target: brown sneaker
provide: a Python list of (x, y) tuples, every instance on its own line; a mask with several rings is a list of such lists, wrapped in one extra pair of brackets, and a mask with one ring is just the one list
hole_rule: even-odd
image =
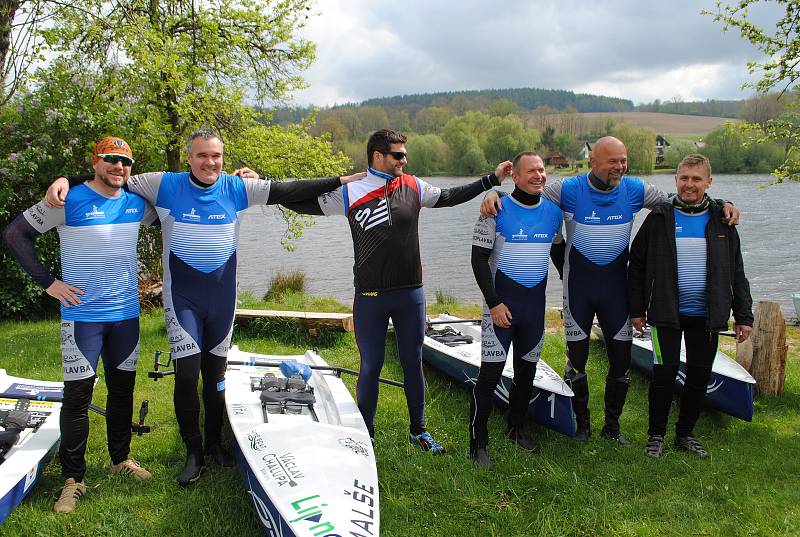
[(139, 480), (147, 480), (151, 478), (152, 474), (141, 466), (137, 461), (129, 457), (129, 458), (118, 464), (112, 465), (112, 473), (122, 473), (133, 477)]
[(74, 478), (68, 478), (65, 483), (60, 496), (54, 506), (54, 511), (58, 513), (71, 513), (75, 508), (78, 501), (86, 491), (86, 488), (83, 482), (76, 482)]

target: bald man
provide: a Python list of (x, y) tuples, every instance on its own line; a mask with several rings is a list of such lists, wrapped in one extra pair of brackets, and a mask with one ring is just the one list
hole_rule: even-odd
[[(667, 194), (638, 178), (625, 176), (627, 169), (627, 149), (619, 139), (608, 136), (597, 140), (590, 156), (591, 172), (551, 183), (545, 187), (543, 196), (561, 207), (566, 227), (566, 249), (563, 273), (563, 314), (568, 358), (565, 379), (574, 392), (572, 404), (576, 420), (576, 439), (586, 442), (591, 434), (588, 403), (589, 393), (586, 371), (591, 325), (596, 314), (604, 336), (609, 363), (605, 389), (605, 422), (600, 434), (624, 446), (632, 444), (621, 432), (619, 420), (631, 380), (628, 374), (631, 358), (632, 329), (628, 314), (626, 277), (630, 236), (634, 218), (640, 209), (653, 207), (667, 200)], [(725, 204), (724, 215), (732, 223), (738, 222), (738, 212), (731, 204)], [(497, 198), (490, 194), (484, 201), (481, 211), (491, 214)]]

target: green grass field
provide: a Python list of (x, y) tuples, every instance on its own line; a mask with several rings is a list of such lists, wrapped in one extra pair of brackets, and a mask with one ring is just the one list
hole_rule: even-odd
[[(380, 493), (382, 536), (428, 535), (449, 536), (617, 535), (622, 536), (677, 535), (723, 536), (800, 535), (800, 370), (796, 348), (791, 349), (784, 397), (757, 399), (754, 423), (748, 423), (711, 411), (703, 414), (696, 431), (712, 455), (704, 461), (668, 447), (662, 460), (649, 460), (642, 451), (646, 436), (646, 380), (635, 375), (622, 421), (623, 431), (637, 442), (633, 448), (621, 448), (594, 435), (586, 446), (550, 431), (539, 430), (544, 452), (538, 456), (524, 453), (503, 439), (503, 414), (497, 411), (490, 420), (495, 471), (477, 470), (467, 458), (468, 391), (437, 372), (426, 369), (428, 427), (449, 451), (437, 458), (412, 448), (407, 441), (407, 412), (402, 390), (382, 385), (376, 436)], [(143, 484), (110, 473), (102, 418), (92, 414), (86, 482), (88, 491), (72, 515), (56, 515), (51, 509), (62, 484), (58, 462), (51, 463), (36, 488), (0, 528), (2, 536), (254, 536), (262, 534), (237, 470), (209, 466), (200, 481), (186, 489), (176, 486), (175, 477), (182, 467), (184, 453), (173, 414), (171, 378), (155, 382), (146, 377), (155, 350), (168, 348), (160, 311), (142, 316), (141, 358), (135, 400), (149, 399), (151, 434), (133, 439), (132, 454), (156, 476)], [(25, 323), (0, 323), (0, 367), (18, 376), (60, 381), (59, 326), (55, 320)], [(297, 353), (312, 345), (333, 365), (357, 367), (357, 353), (352, 334), (325, 332), (311, 341), (298, 324), (253, 322), (236, 328), (233, 339), (241, 348), (264, 353)], [(602, 386), (607, 362), (602, 347), (593, 342), (589, 370), (592, 393), (593, 429), (598, 432), (602, 422)], [(549, 335), (543, 357), (556, 369), (562, 367), (564, 352), (560, 335)], [(384, 377), (402, 379), (392, 336), (388, 336)], [(94, 402), (104, 407), (105, 389), (101, 381), (95, 391)], [(473, 315), (475, 310), (460, 310), (463, 315)]]

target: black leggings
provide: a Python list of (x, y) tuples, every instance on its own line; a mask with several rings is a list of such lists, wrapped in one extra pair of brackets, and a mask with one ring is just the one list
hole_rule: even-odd
[(718, 344), (718, 333), (707, 330), (705, 317), (680, 316), (680, 329), (664, 327), (653, 327), (651, 334), (656, 362), (654, 366), (654, 375), (649, 392), (649, 435), (665, 435), (675, 382), (679, 370), (681, 342), (681, 334), (685, 340), (686, 363), (685, 381), (680, 398), (680, 410), (676, 428), (676, 436), (691, 436), (706, 396), (707, 386)]
[[(488, 433), (488, 421), (492, 408), (492, 397), (505, 367), (505, 362), (482, 362), (478, 377), (474, 387), (470, 404), (470, 421), (469, 425), (470, 441), (470, 453), (474, 453), (476, 449), (486, 448), (489, 442)], [(509, 428), (518, 428), (524, 424), (533, 389), (532, 383), (536, 373), (537, 362), (532, 362), (524, 360), (514, 352), (514, 376), (509, 396), (509, 409), (506, 417)]]
[(180, 358), (175, 361), (175, 375), (174, 404), (180, 435), (189, 450), (202, 450), (203, 443), (199, 427), (199, 399), (197, 390), (198, 378), (202, 373), (203, 384), (202, 391), (205, 414), (204, 432), (206, 447), (220, 444), (224, 408), (226, 359), (208, 352), (202, 352)]
[[(86, 469), (85, 454), (89, 431), (88, 407), (91, 402), (95, 380), (95, 376), (85, 379), (64, 382), (64, 395), (60, 418), (61, 440), (59, 452), (63, 478), (73, 478), (77, 481), (83, 481)], [(108, 367), (105, 370), (105, 380), (108, 392), (106, 400), (106, 421), (108, 449), (112, 464), (118, 464), (127, 459), (130, 451), (131, 433), (131, 423), (133, 411), (133, 395), (136, 373)]]

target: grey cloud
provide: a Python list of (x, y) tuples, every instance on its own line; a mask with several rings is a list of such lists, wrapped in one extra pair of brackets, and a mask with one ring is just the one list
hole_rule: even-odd
[[(360, 19), (365, 29), (385, 32), (393, 37), (385, 43), (380, 37), (369, 44), (380, 53), (363, 60), (363, 51), (340, 47), (336, 59), (314, 74), (310, 82), (321, 76), (326, 82), (341, 87), (340, 94), (360, 99), (408, 93), (470, 89), (529, 86), (568, 89), (594, 82), (618, 82), (655, 76), (680, 66), (696, 64), (720, 64), (726, 66), (717, 84), (711, 85), (718, 94), (703, 97), (740, 97), (738, 87), (746, 76), (746, 60), (759, 57), (754, 49), (734, 32), (724, 33), (721, 25), (708, 16), (699, 15), (702, 9), (714, 9), (714, 2), (643, 2), (635, 0), (602, 0), (590, 3), (575, 0), (553, 1), (517, 1), (494, 3), (471, 0), (459, 3), (410, 0), (402, 4), (385, 0), (364, 3)], [(761, 9), (755, 16), (759, 22), (774, 20), (776, 10)], [(636, 95), (625, 96), (637, 101)]]

